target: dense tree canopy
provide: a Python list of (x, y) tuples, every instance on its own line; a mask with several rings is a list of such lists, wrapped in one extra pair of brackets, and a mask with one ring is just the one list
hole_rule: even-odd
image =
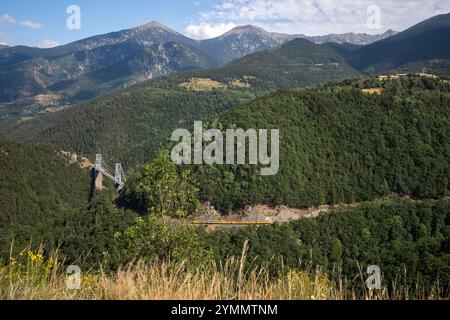
[[(58, 249), (69, 264), (76, 261), (92, 265), (101, 263), (115, 249), (114, 234), (133, 223), (135, 215), (131, 212), (120, 211), (115, 208), (112, 201), (112, 185), (107, 192), (99, 193), (91, 189), (90, 171), (81, 169), (78, 163), (70, 163), (69, 159), (53, 147), (42, 145), (19, 144), (0, 140), (0, 222), (0, 261), (8, 261), (11, 248), (13, 255), (29, 246), (32, 250), (42, 245), (47, 254)], [(118, 261), (108, 261), (113, 264)]]
[[(250, 204), (263, 202), (273, 205), (289, 205), (293, 207), (309, 207), (317, 204), (364, 201), (392, 193), (405, 194), (418, 198), (440, 198), (450, 193), (450, 87), (440, 80), (425, 78), (410, 77), (402, 80), (380, 82), (377, 78), (344, 82), (339, 85), (330, 85), (322, 88), (280, 92), (269, 95), (240, 106), (220, 115), (211, 122), (211, 127), (253, 129), (280, 129), (280, 170), (276, 176), (262, 177), (259, 169), (254, 166), (232, 166), (220, 165), (195, 167), (201, 190), (202, 199), (210, 201), (224, 212)], [(379, 90), (380, 94), (363, 93), (364, 88)]]
[(429, 285), (439, 279), (444, 287), (450, 283), (450, 232), (449, 228), (450, 210), (450, 202), (446, 200), (434, 202), (414, 203), (408, 200), (392, 201), (366, 204), (354, 209), (339, 209), (320, 216), (316, 219), (303, 219), (289, 224), (237, 229), (232, 232), (226, 231), (219, 231), (204, 234), (206, 241), (215, 254), (216, 259), (220, 260), (227, 256), (239, 256), (245, 241), (249, 239), (249, 261), (256, 259), (256, 263), (272, 262), (272, 272), (279, 273), (280, 257), (287, 268), (285, 269), (319, 265), (326, 271), (332, 273), (339, 270), (350, 279), (358, 278), (359, 271), (358, 264), (364, 270), (370, 265), (379, 265), (387, 283), (393, 283), (397, 277), (409, 285), (415, 285), (420, 278), (420, 283)]

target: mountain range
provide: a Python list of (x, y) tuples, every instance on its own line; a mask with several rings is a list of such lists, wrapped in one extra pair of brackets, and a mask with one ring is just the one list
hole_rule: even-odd
[[(43, 142), (56, 145), (61, 149), (91, 156), (98, 152), (132, 167), (151, 159), (160, 147), (165, 144), (170, 132), (184, 124), (188, 125), (195, 120), (207, 120), (218, 113), (229, 110), (243, 103), (277, 90), (312, 86), (342, 79), (357, 78), (364, 76), (356, 59), (358, 52), (370, 52), (367, 47), (336, 43), (323, 45), (315, 44), (306, 39), (295, 39), (274, 48), (242, 57), (219, 68), (186, 72), (147, 81), (135, 86), (114, 92), (59, 112), (48, 112), (43, 115), (21, 114), (20, 106), (16, 109), (12, 108), (4, 112), (19, 113), (22, 121), (2, 126), (0, 133), (10, 139), (23, 142)], [(450, 24), (449, 15), (435, 17), (388, 39), (369, 45), (369, 48), (380, 43), (387, 46), (400, 47), (398, 59), (403, 59), (402, 64), (408, 61), (416, 67), (428, 65), (431, 60), (437, 65), (444, 66), (450, 61), (450, 50), (446, 49), (450, 32), (436, 32)], [(431, 53), (422, 60), (409, 60), (408, 56), (401, 50), (404, 42), (417, 44), (413, 54), (420, 54), (421, 50)], [(76, 95), (81, 93), (91, 97), (96, 95), (96, 89), (93, 78), (87, 79), (82, 91), (74, 91)], [(435, 33), (441, 37), (441, 41), (435, 41), (431, 51), (421, 45), (430, 38), (430, 33)], [(369, 66), (383, 65), (387, 56), (377, 53)], [(73, 82), (56, 89), (61, 92), (73, 89)], [(442, 57), (447, 57), (436, 62), (434, 52), (441, 52)], [(111, 68), (112, 71), (122, 69), (124, 76), (128, 76), (127, 69), (121, 64), (122, 68)], [(391, 65), (387, 65), (381, 71), (395, 72)], [(186, 44), (182, 47), (192, 48)], [(127, 67), (135, 66), (134, 62)]]
[[(26, 121), (37, 114), (59, 111), (67, 107), (143, 81), (169, 75), (195, 71), (195, 76), (215, 80), (227, 84), (236, 80), (254, 90), (270, 90), (313, 85), (351, 76), (355, 77), (365, 74), (380, 74), (392, 72), (421, 72), (425, 69), (438, 74), (447, 74), (450, 69), (449, 37), (450, 31), (450, 14), (433, 17), (400, 33), (389, 31), (382, 35), (372, 36), (361, 34), (349, 34), (307, 38), (303, 35), (289, 35), (269, 32), (251, 25), (237, 27), (221, 36), (212, 39), (197, 41), (184, 36), (169, 28), (155, 22), (135, 28), (93, 37), (51, 49), (42, 49), (19, 46), (0, 50), (0, 122)], [(367, 45), (354, 44), (376, 41)]]
[(428, 71), (442, 74), (450, 74), (450, 14), (444, 14), (433, 17), (414, 26), (400, 33), (366, 46), (348, 49), (341, 52), (355, 68), (365, 73), (369, 73), (373, 74), (387, 72), (394, 69), (400, 72), (422, 72), (423, 68), (427, 69)]
[[(238, 58), (257, 52), (267, 50), (297, 38), (304, 38), (316, 43), (335, 42), (339, 43), (346, 42), (357, 44), (366, 44), (393, 35), (392, 30), (382, 35), (350, 34), (310, 37), (268, 32), (258, 27), (249, 25), (235, 28), (221, 36), (201, 41), (191, 39), (157, 22), (154, 22), (134, 28), (92, 37), (54, 48), (42, 49), (22, 46), (6, 47), (0, 53), (0, 103), (10, 102), (43, 94), (52, 93), (54, 88), (65, 87), (70, 84), (82, 83), (79, 90), (83, 91), (82, 84), (100, 87), (96, 95), (144, 80), (156, 77), (189, 70), (204, 69), (221, 66)], [(122, 77), (123, 67), (133, 59), (137, 64)], [(52, 102), (59, 104), (65, 104), (64, 100), (58, 95), (53, 97)], [(106, 83), (93, 83), (91, 79), (102, 78)], [(121, 70), (116, 74), (110, 70), (117, 66)], [(178, 46), (160, 46), (168, 43), (178, 44)], [(108, 73), (112, 78), (104, 78)], [(26, 101), (25, 105), (30, 105), (31, 101)], [(77, 97), (83, 97), (82, 93)], [(67, 104), (73, 104), (72, 100)]]
[(398, 32), (390, 29), (382, 34), (376, 35), (372, 35), (364, 33), (355, 33), (334, 34), (319, 36), (307, 37), (305, 38), (317, 44), (332, 43), (341, 43), (339, 44), (347, 43), (357, 45), (368, 45), (373, 43), (390, 37), (394, 35), (398, 34)]

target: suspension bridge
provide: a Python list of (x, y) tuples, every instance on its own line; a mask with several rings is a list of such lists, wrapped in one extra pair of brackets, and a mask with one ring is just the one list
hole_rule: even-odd
[[(115, 170), (114, 175), (110, 174), (105, 168), (102, 155), (97, 153), (95, 165), (90, 166), (94, 172), (95, 186), (97, 190), (103, 190), (103, 179), (104, 177), (108, 179), (115, 184), (119, 191), (123, 189), (126, 181), (124, 171), (120, 163), (115, 163)], [(190, 224), (199, 225), (214, 225), (218, 226), (233, 225), (238, 226), (261, 225), (268, 225), (273, 223), (270, 219), (262, 220), (249, 221), (235, 220), (219, 220), (211, 219), (201, 220), (192, 220)]]
[(120, 163), (115, 163), (115, 170), (114, 175), (110, 174), (105, 168), (103, 161), (102, 155), (97, 153), (96, 157), (95, 166), (92, 167), (95, 171), (95, 185), (97, 190), (103, 190), (103, 177), (107, 178), (115, 184), (118, 188), (118, 190), (122, 190), (126, 182), (125, 177), (124, 171)]

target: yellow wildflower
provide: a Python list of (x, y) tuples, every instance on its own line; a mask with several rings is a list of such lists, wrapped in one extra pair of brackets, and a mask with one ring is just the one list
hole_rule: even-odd
[(41, 252), (35, 253), (30, 250), (28, 252), (28, 257), (31, 261), (32, 262), (42, 263), (43, 261), (43, 254)]

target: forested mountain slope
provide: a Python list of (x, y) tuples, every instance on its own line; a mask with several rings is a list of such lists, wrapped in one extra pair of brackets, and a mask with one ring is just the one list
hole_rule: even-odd
[[(260, 98), (220, 115), (212, 121), (213, 127), (226, 128), (280, 129), (280, 169), (277, 175), (265, 177), (260, 175), (260, 169), (253, 166), (195, 166), (204, 200), (208, 200), (224, 211), (260, 202), (275, 205), (288, 205), (294, 207), (307, 207), (328, 203), (349, 203), (377, 198), (392, 193), (402, 194), (420, 198), (440, 198), (450, 193), (450, 86), (441, 81), (424, 78), (412, 77), (400, 80), (380, 82), (375, 78), (354, 83), (350, 81), (337, 85), (330, 85), (322, 88), (280, 92)], [(366, 88), (383, 90), (381, 94), (363, 93), (361, 89)]]
[(132, 221), (134, 217), (132, 213), (117, 215), (118, 211), (113, 206), (107, 190), (102, 194), (95, 194), (91, 186), (92, 182), (90, 170), (80, 168), (80, 164), (53, 147), (44, 145), (21, 144), (0, 140), (0, 220), (0, 263), (6, 262), (12, 252), (13, 256), (28, 247), (35, 249), (42, 244), (46, 254), (58, 248), (62, 251), (64, 257), (71, 263), (85, 254), (84, 258), (94, 263), (100, 262), (102, 253), (113, 247), (113, 234), (123, 226)]
[(108, 162), (120, 162), (128, 169), (152, 159), (158, 150), (167, 145), (172, 131), (181, 126), (191, 126), (194, 120), (206, 120), (245, 101), (251, 100), (255, 95), (239, 88), (228, 90), (195, 91), (182, 88), (177, 82), (182, 83), (182, 79), (176, 79), (176, 82), (160, 81), (152, 82), (150, 86), (144, 84), (96, 99), (82, 105), (59, 112), (41, 116), (34, 120), (29, 121), (4, 129), (3, 134), (9, 138), (19, 141), (51, 144), (62, 150), (68, 150), (94, 158), (96, 153), (102, 153)]
[[(382, 35), (351, 34), (310, 37), (269, 32), (255, 26), (239, 26), (218, 37), (199, 41), (191, 39), (157, 22), (153, 22), (138, 27), (96, 36), (53, 48), (43, 49), (23, 46), (7, 47), (0, 52), (0, 122), (45, 112), (51, 112), (144, 80), (174, 73), (222, 66), (238, 58), (275, 47), (298, 38), (307, 39), (316, 43), (348, 41), (354, 43), (370, 43), (392, 35), (388, 32)], [(304, 71), (296, 75), (303, 78), (307, 78)], [(170, 44), (176, 44), (178, 49), (173, 48)], [(319, 70), (309, 70), (314, 74)]]
[[(83, 171), (78, 164), (69, 164), (69, 160), (54, 148), (49, 146), (27, 145), (17, 144), (12, 142), (0, 141), (0, 173), (2, 177), (0, 181), (0, 226), (2, 243), (6, 245), (6, 240), (14, 239), (18, 247), (27, 246), (26, 242), (33, 238), (39, 241), (41, 237), (47, 238), (49, 237), (57, 241), (61, 234), (56, 231), (55, 227), (59, 228), (88, 204), (90, 195), (90, 179), (88, 171)], [(2, 246), (1, 249), (3, 254), (9, 249)]]

